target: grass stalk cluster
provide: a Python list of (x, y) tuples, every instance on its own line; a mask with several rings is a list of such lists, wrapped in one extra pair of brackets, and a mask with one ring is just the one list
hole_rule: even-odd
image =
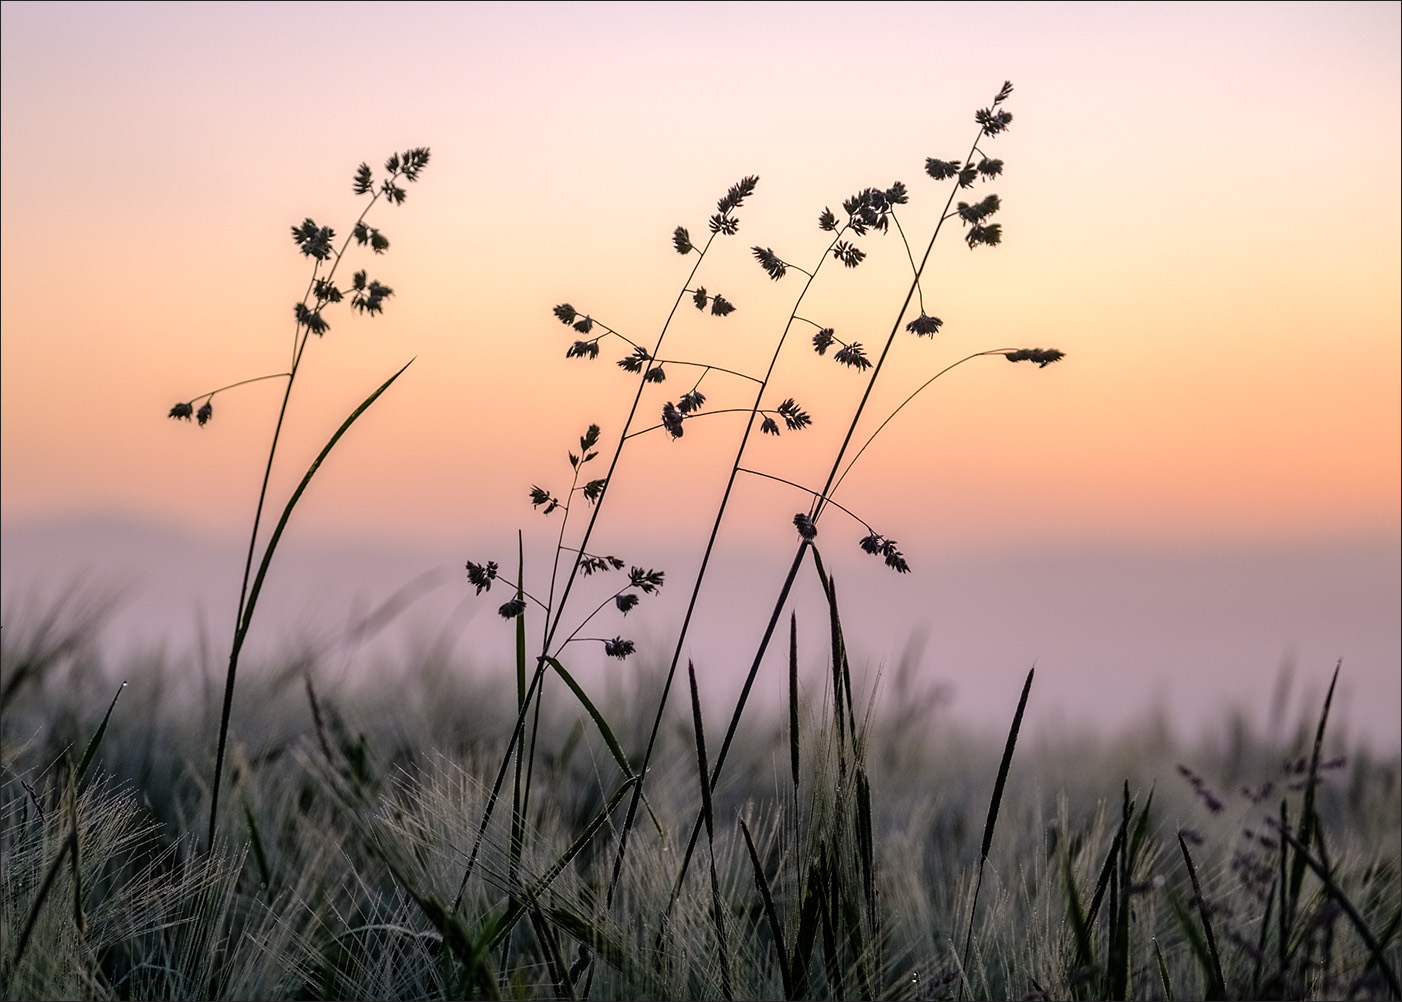
[[(314, 664), (238, 675), (258, 596), (291, 513), (334, 446), (402, 373), (391, 375), (348, 416), (308, 468), (269, 534), (261, 534), (284, 415), (306, 351), (336, 302), (375, 315), (393, 291), (359, 271), (343, 291), (335, 275), (352, 242), (381, 254), (390, 244), (367, 216), (379, 200), (399, 204), (430, 158), (425, 148), (390, 157), (382, 181), (362, 164), (352, 187), (367, 203), (344, 241), (309, 219), (291, 230), (313, 273), (295, 313), (290, 360), (284, 394), (256, 506), (220, 706), (95, 704), (92, 617), (39, 619), (28, 637), (5, 630), (0, 841), (4, 857), (0, 978), (5, 998), (1397, 998), (1402, 910), (1398, 762), (1329, 750), (1329, 693), (1306, 740), (1261, 736), (1224, 758), (1162, 742), (1136, 745), (1117, 776), (1099, 747), (1025, 759), (1024, 711), (1035, 694), (1030, 670), (1001, 745), (933, 731), (928, 714), (884, 711), (874, 684), (856, 675), (829, 543), (836, 518), (855, 520), (871, 572), (909, 574), (912, 562), (894, 539), (836, 497), (857, 461), (910, 402), (956, 368), (992, 356), (1045, 369), (1062, 351), (1019, 345), (979, 350), (942, 365), (887, 415), (872, 414), (875, 389), (902, 338), (941, 340), (932, 287), (938, 239), (958, 223), (968, 253), (1002, 243), (994, 144), (1012, 124), (1007, 83), (974, 116), (975, 136), (961, 159), (928, 158), (923, 168), (945, 201), (926, 240), (912, 240), (902, 219), (914, 192), (901, 182), (861, 190), (817, 214), (818, 237), (803, 266), (760, 244), (748, 253), (774, 283), (798, 279), (763, 367), (753, 373), (675, 352), (677, 318), (691, 308), (719, 327), (743, 326), (746, 306), (709, 287), (707, 263), (734, 238), (760, 180), (747, 175), (722, 194), (700, 240), (678, 225), (670, 244), (689, 266), (657, 332), (635, 338), (564, 302), (552, 312), (572, 333), (564, 355), (587, 363), (619, 343), (632, 404), (615, 432), (590, 423), (568, 451), (568, 488), (530, 487), (530, 506), (557, 521), (550, 564), (541, 574), (517, 533), (513, 573), (496, 560), (467, 561), (464, 589), (498, 592), (500, 627), (514, 632), (513, 686), (430, 658), (398, 668), (423, 709), (320, 677)], [(597, 550), (595, 540), (640, 436), (690, 441), (731, 428), (735, 446), (668, 663), (639, 670), (626, 694), (590, 691), (576, 670), (586, 650), (627, 663), (637, 649), (620, 624), (670, 581), (664, 571)], [(770, 478), (796, 490), (795, 550), (734, 704), (709, 713), (689, 659), (684, 697), (673, 692), (740, 477)], [(852, 375), (840, 444), (808, 484), (764, 470), (754, 442), (801, 433), (828, 415), (782, 384), (780, 360), (808, 348)], [(878, 350), (824, 322), (813, 290), (860, 266), (885, 237), (909, 271), (877, 323)], [(787, 701), (776, 717), (755, 709), (750, 696), (787, 611)], [(172, 407), (172, 418), (208, 423), (214, 395), (255, 380), (242, 380)], [(805, 572), (821, 587), (822, 607), (799, 609), (791, 596)], [(801, 655), (811, 629), (824, 653), (822, 675), (806, 679)], [(705, 722), (727, 720), (719, 742)], [(1215, 792), (1223, 775), (1241, 792)]]

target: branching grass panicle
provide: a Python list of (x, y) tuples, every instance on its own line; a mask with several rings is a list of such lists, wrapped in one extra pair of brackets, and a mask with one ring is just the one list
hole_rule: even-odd
[[(1028, 670), (1005, 738), (971, 736), (898, 667), (894, 710), (854, 665), (868, 639), (846, 609), (858, 575), (895, 574), (909, 584), (932, 564), (923, 545), (841, 492), (850, 477), (883, 477), (870, 445), (952, 371), (1001, 356), (1004, 379), (1030, 378), (1065, 357), (1060, 349), (1019, 344), (954, 351), (935, 279), (947, 254), (986, 254), (1016, 232), (994, 187), (1014, 166), (1000, 147), (1013, 122), (1010, 83), (973, 114), (968, 147), (925, 159), (921, 181), (868, 186), (814, 208), (807, 237), (738, 237), (760, 182), (745, 175), (694, 221), (657, 236), (683, 262), (655, 330), (625, 331), (605, 305), (555, 305), (566, 364), (626, 385), (623, 422), (561, 429), (565, 448), (520, 495), (529, 518), (551, 520), (545, 560), (530, 560), (522, 529), (506, 553), (472, 554), (463, 567), (463, 595), (496, 608), (487, 628), (511, 630), (513, 663), (470, 673), (435, 645), (347, 679), (295, 658), (273, 677), (245, 672), (239, 696), (283, 724), (230, 740), (237, 668), (265, 577), (290, 515), (333, 447), (404, 370), (392, 374), (341, 423), (264, 532), (284, 418), (304, 360), (330, 336), (337, 305), (378, 316), (394, 291), (345, 259), (390, 248), (371, 208), (402, 203), (430, 156), (414, 148), (352, 178), (363, 208), (345, 237), (309, 218), (291, 228), (311, 271), (280, 372), (238, 380), (175, 404), (169, 416), (203, 427), (215, 418), (215, 397), (259, 380), (283, 380), (284, 393), (255, 508), (220, 708), (214, 774), (204, 772), (215, 694), (169, 699), (160, 683), (189, 676), (157, 662), (109, 679), (90, 641), (96, 614), (77, 607), (0, 634), (0, 994), (7, 998), (1068, 998), (1399, 998), (1402, 957), (1402, 761), (1341, 744), (1330, 724), (1334, 687), (1295, 734), (1237, 733), (1227, 750), (1172, 741), (1161, 724), (1120, 738), (1024, 728), (1034, 674)], [(732, 704), (704, 706), (704, 652), (686, 657), (684, 696), (672, 693), (692, 631), (718, 628), (697, 612), (741, 477), (782, 485), (796, 500), (774, 529), (795, 547)], [(689, 580), (615, 544), (619, 478), (646, 478), (635, 444), (650, 435), (690, 450), (699, 439), (727, 439), (723, 488)], [(689, 595), (669, 660), (640, 669), (638, 621), (654, 614), (663, 587)], [(830, 315), (825, 295), (885, 257), (901, 276), (855, 320)], [(763, 348), (754, 370), (680, 349), (679, 316)], [(812, 469), (773, 469), (757, 442), (781, 449), (819, 424), (833, 429), (835, 448)], [(750, 698), (787, 609), (786, 705), (765, 711)], [(876, 412), (904, 348), (940, 354), (893, 409)], [(842, 381), (822, 395), (788, 376), (787, 357), (811, 352)], [(763, 271), (762, 293), (739, 294), (713, 265), (725, 253)], [(579, 662), (603, 659), (622, 682), (594, 691)], [(793, 598), (800, 574), (812, 574), (814, 606)], [(226, 773), (238, 810), (219, 813)], [(771, 314), (749, 296), (785, 296)], [(911, 206), (929, 198), (935, 210), (924, 224)]]

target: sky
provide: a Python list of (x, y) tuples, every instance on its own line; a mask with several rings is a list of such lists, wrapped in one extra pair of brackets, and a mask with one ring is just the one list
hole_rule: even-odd
[[(433, 158), (402, 206), (375, 205), (368, 220), (392, 240), (387, 254), (346, 259), (395, 289), (382, 317), (331, 314), (332, 331), (310, 345), (289, 412), (271, 494), (283, 499), (344, 416), (405, 361), (413, 364), (340, 443), (298, 509), (288, 535), (312, 543), (513, 562), (518, 528), (546, 555), (560, 528), (529, 508), (528, 488), (568, 485), (566, 452), (592, 422), (615, 444), (636, 385), (612, 363), (628, 349), (611, 338), (596, 362), (563, 357), (574, 336), (550, 312), (563, 301), (643, 344), (654, 341), (691, 267), (670, 245), (677, 224), (701, 235), (718, 196), (747, 174), (761, 179), (695, 280), (739, 307), (725, 319), (684, 311), (669, 333), (676, 357), (756, 374), (767, 365), (804, 276), (770, 282), (749, 254), (756, 243), (811, 271), (827, 243), (816, 216), (861, 188), (905, 182), (912, 196), (898, 218), (920, 253), (950, 190), (924, 174), (925, 158), (962, 159), (977, 131), (971, 115), (1011, 79), (1011, 129), (985, 143), (1005, 174), (976, 192), (1000, 194), (1003, 245), (969, 250), (951, 222), (933, 251), (922, 294), (945, 325), (935, 338), (898, 337), (858, 440), (941, 367), (981, 349), (1055, 346), (1067, 357), (1047, 369), (977, 358), (926, 389), (877, 438), (835, 498), (902, 549), (916, 573), (900, 579), (855, 549), (864, 527), (828, 516), (835, 564), (863, 595), (911, 585), (872, 643), (872, 658), (890, 658), (931, 622), (928, 600), (958, 586), (951, 567), (976, 576), (1024, 555), (1055, 595), (1104, 589), (1120, 557), (1176, 595), (1239, 589), (1214, 553), (1256, 582), (1299, 584), (1290, 599), (1262, 599), (1259, 632), (1233, 642), (1203, 626), (1196, 643), (1276, 669), (1287, 655), (1312, 672), (1359, 661), (1360, 691), (1398, 694), (1399, 376), (1401, 21), (1398, 4), (862, 4), (620, 4), (5, 4), (0, 73), (0, 504), (8, 597), (40, 574), (15, 535), (100, 523), (226, 540), (247, 532), (282, 388), (275, 379), (218, 394), (208, 427), (168, 420), (171, 405), (235, 381), (286, 370), (295, 304), (311, 274), (288, 229), (308, 216), (345, 234), (362, 207), (350, 185), (355, 166), (423, 145)], [(696, 564), (744, 421), (718, 414), (673, 443), (657, 431), (630, 441), (600, 524), (598, 545)], [(802, 323), (780, 353), (766, 407), (792, 396), (814, 417), (813, 428), (752, 443), (745, 465), (817, 489), (864, 386), (860, 376), (812, 353)], [(911, 269), (897, 235), (860, 237), (868, 257), (859, 268), (824, 267), (801, 312), (849, 341), (881, 345), (898, 317)], [(750, 475), (739, 480), (721, 553), (786, 562), (802, 494)], [(1294, 610), (1325, 605), (1352, 594), (1348, 623), (1308, 634)], [(750, 405), (749, 383), (708, 373), (708, 409)], [(653, 413), (691, 387), (679, 364), (644, 400)], [(1021, 628), (1015, 657), (1059, 647)], [(1165, 639), (1147, 625), (1131, 641), (1166, 658)], [(99, 566), (126, 563), (94, 541), (83, 556)], [(1148, 682), (1186, 668), (1143, 669)], [(996, 587), (981, 613), (996, 622)], [(987, 649), (966, 636), (949, 649)]]

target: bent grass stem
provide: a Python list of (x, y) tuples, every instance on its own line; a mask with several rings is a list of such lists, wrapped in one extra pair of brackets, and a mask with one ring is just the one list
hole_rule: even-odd
[[(908, 311), (912, 300), (921, 289), (921, 279), (945, 221), (951, 216), (950, 207), (961, 188), (957, 181), (952, 188), (901, 306), (897, 313), (887, 340), (874, 366), (866, 388), (856, 410), (822, 491), (817, 493), (811, 517), (815, 523), (830, 495), (844, 456), (887, 357)], [(801, 539), (788, 575), (777, 599), (767, 627), (764, 633), (732, 716), (731, 724), (713, 765), (711, 785), (715, 790), (729, 748), (764, 656), (805, 553), (812, 544), (809, 539)], [(694, 825), (678, 876), (674, 885), (673, 902), (683, 883), (701, 826), (699, 817)], [(610, 887), (610, 899), (621, 868), (622, 844), (625, 844), (632, 818), (630, 806), (630, 814), (621, 835), (621, 845)], [(977, 152), (979, 143), (988, 130), (982, 126), (970, 148), (966, 161)], [(674, 657), (663, 696), (663, 703), (675, 671), (681, 648), (679, 639), (678, 652)], [(810, 276), (789, 320), (791, 327), (798, 308), (815, 276)], [(683, 639), (689, 622), (691, 606), (683, 625)], [(661, 718), (660, 706), (653, 732), (654, 738)], [(715, 536), (714, 529), (706, 552), (708, 558)], [(694, 607), (696, 591), (691, 602)], [(739, 455), (735, 463), (738, 470)], [(733, 485), (734, 474), (732, 470), (731, 481)], [(705, 561), (700, 574), (704, 574)], [(696, 590), (700, 587), (699, 575)], [(727, 486), (726, 500), (730, 494)], [(726, 502), (722, 500), (722, 512)], [(718, 515), (716, 529), (720, 525)], [(835, 237), (832, 246), (837, 246)]]
[[(940, 370), (914, 391), (894, 409), (891, 413), (871, 435), (851, 459), (847, 466), (832, 484), (831, 491), (835, 492), (860, 457), (887, 425), (910, 403), (922, 392), (936, 380), (954, 368), (976, 358), (992, 355), (1000, 355), (1017, 349), (1001, 348), (977, 352), (964, 357)], [(829, 494), (823, 501), (836, 505)]]
[[(287, 381), (270, 445), (256, 505), (242, 579), (223, 695), (209, 818), (208, 847), (212, 849), (215, 837), (222, 778), (239, 656), (251, 623), (259, 587), (291, 510), (323, 459), (349, 426), (407, 367), (402, 368), (367, 399), (341, 426), (314, 462), (289, 502), (275, 531), (266, 545), (258, 575), (250, 592), (250, 580), (272, 472), (291, 395), (312, 330), (300, 312), (294, 328), (292, 361), (287, 373), (244, 380), (225, 389), (266, 378), (286, 377)], [(400, 169), (397, 154), (386, 167), (389, 177), (373, 194), (340, 246), (326, 275), (319, 276), (322, 259), (318, 257), (306, 290), (299, 305), (304, 308), (318, 286), (318, 280), (330, 284), (350, 244), (362, 227), (370, 210), (402, 174), (409, 180), (416, 179), (418, 170), (427, 164), (430, 151), (423, 149), (405, 153), (404, 170)], [(369, 167), (362, 165), (365, 179), (369, 178)], [(418, 167), (410, 168), (411, 156)], [(318, 311), (323, 300), (318, 292)]]
[[(558, 654), (558, 648), (552, 656), (551, 647), (560, 625), (600, 513), (608, 494), (608, 488), (621, 459), (624, 446), (630, 437), (630, 429), (636, 417), (647, 382), (645, 370), (639, 379), (635, 395), (604, 478), (604, 488), (595, 503), (555, 608), (546, 610), (546, 626), (540, 654), (511, 736), (503, 753), (502, 762), (488, 799), (453, 908), (454, 913), (460, 904), (493, 813), (512, 758), (516, 753), (532, 698), (542, 685), (546, 669)], [(713, 230), (699, 253), (664, 322), (652, 353), (654, 357), (659, 352), (679, 308), (685, 298), (718, 233)], [(630, 819), (634, 816), (637, 802), (642, 792), (639, 784), (630, 803)], [(629, 767), (623, 771), (631, 776), (633, 770)], [(605, 325), (599, 324), (611, 333), (617, 333)], [(634, 343), (625, 337), (626, 343)]]
[[(772, 355), (767, 371), (758, 388), (750, 417), (738, 447), (694, 583), (677, 642), (660, 697), (648, 741), (639, 770), (639, 781), (634, 790), (620, 835), (605, 906), (611, 906), (637, 809), (645, 783), (645, 776), (653, 754), (670, 690), (675, 678), (699, 594), (739, 470), (741, 462), (765, 393), (786, 339), (793, 326), (799, 308), (822, 266), (829, 258), (841, 235), (847, 230), (845, 226), (831, 241), (814, 271), (807, 276)], [(714, 768), (719, 770), (734, 730), (728, 732)], [(795, 563), (795, 570), (803, 551), (802, 545)]]

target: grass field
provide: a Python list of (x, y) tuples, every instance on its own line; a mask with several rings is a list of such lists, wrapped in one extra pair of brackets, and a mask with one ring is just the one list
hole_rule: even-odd
[[(5, 626), (3, 748), (3, 969), (5, 998), (528, 998), (861, 997), (904, 998), (1396, 998), (1402, 823), (1398, 759), (1325, 743), (1312, 768), (1316, 720), (1283, 721), (1269, 734), (1224, 717), (1220, 740), (1185, 748), (1160, 728), (1047, 735), (1014, 750), (975, 909), (972, 902), (1004, 735), (967, 734), (938, 706), (857, 695), (857, 733), (837, 734), (827, 673), (801, 679), (798, 785), (792, 781), (790, 721), (756, 718), (743, 727), (711, 807), (714, 837), (672, 898), (688, 834), (700, 811), (694, 731), (685, 711), (667, 717), (641, 823), (610, 908), (604, 903), (622, 811), (616, 768), (587, 714), (563, 698), (547, 702), (516, 853), (505, 812), (489, 825), (465, 893), (462, 878), (516, 706), (501, 676), (441, 662), (385, 666), (352, 685), (319, 684), (316, 663), (261, 666), (246, 677), (248, 699), (234, 721), (229, 805), (213, 850), (201, 847), (215, 721), (180, 664), (104, 666), (77, 619)], [(601, 709), (629, 757), (642, 752), (658, 668), (644, 668)], [(1278, 838), (1281, 817), (1298, 838), (1306, 811), (1318, 819), (1309, 854), (1329, 876), (1306, 867), (1292, 891), (1294, 852)], [(104, 721), (121, 678), (132, 680)]]
[[(389, 156), (380, 181), (366, 162), (352, 176), (360, 213), (344, 234), (306, 218), (291, 234), (311, 273), (295, 312), (288, 369), (236, 380), (175, 403), (168, 416), (197, 428), (215, 419), (214, 396), (268, 379), (283, 385), (282, 406), (267, 452), (222, 679), (212, 655), (108, 666), (96, 640), (100, 605), (5, 610), (0, 748), (0, 980), (5, 998), (1171, 998), (1397, 998), (1402, 910), (1400, 761), (1331, 740), (1330, 695), (1295, 722), (1278, 713), (1264, 734), (1229, 716), (1218, 741), (1181, 746), (1159, 720), (1115, 738), (1122, 721), (1097, 720), (1093, 731), (1022, 735), (1025, 706), (1040, 693), (1031, 670), (1004, 734), (968, 733), (899, 668), (887, 693), (852, 672), (861, 616), (845, 618), (823, 557), (846, 545), (871, 573), (906, 575), (912, 566), (896, 541), (834, 496), (867, 448), (922, 392), (967, 363), (1029, 377), (1066, 357), (1058, 348), (1011, 345), (953, 352), (937, 336), (931, 261), (940, 233), (960, 231), (965, 253), (1002, 244), (1001, 198), (985, 190), (1005, 172), (991, 145), (1012, 123), (1007, 81), (973, 119), (960, 159), (926, 158), (921, 185), (936, 184), (928, 238), (913, 239), (901, 219), (915, 194), (902, 182), (862, 189), (814, 214), (795, 263), (766, 245), (738, 249), (787, 295), (787, 319), (767, 331), (748, 326), (702, 266), (736, 234), (759, 177), (734, 182), (703, 223), (670, 234), (685, 274), (658, 329), (630, 336), (565, 301), (554, 306), (565, 356), (622, 380), (633, 402), (621, 427), (572, 429), (562, 463), (522, 495), (547, 523), (554, 554), (542, 568), (518, 534), (495, 559), (466, 560), (461, 593), (498, 611), (482, 618), (515, 639), (513, 663), (470, 668), (435, 654), (359, 666), (352, 682), (309, 655), (258, 665), (243, 650), (276, 549), (304, 492), (341, 439), (409, 367), (406, 362), (343, 419), (286, 498), (270, 488), (299, 371), (322, 351), (335, 309), (376, 316), (394, 292), (342, 260), (386, 251), (390, 238), (366, 221), (377, 204), (399, 205), (431, 159), (425, 146)], [(711, 528), (690, 591), (670, 662), (642, 663), (630, 632), (667, 573), (600, 550), (595, 530), (618, 477), (660, 489), (630, 443), (647, 434), (684, 449), (683, 436), (735, 444)], [(751, 661), (705, 669), (745, 680), (732, 708), (703, 707), (688, 641), (704, 579), (741, 478), (794, 492), (796, 551)], [(829, 325), (815, 284), (839, 281), (883, 246), (908, 267), (862, 338)], [(894, 345), (927, 339), (944, 352), (924, 382), (883, 415), (867, 409)], [(815, 419), (790, 391), (831, 420), (833, 455), (805, 474), (767, 471), (753, 442), (807, 434)], [(570, 672), (581, 650), (621, 662), (619, 686), (591, 692)], [(841, 380), (789, 388), (780, 360), (797, 350)], [(758, 675), (787, 665), (787, 699), (768, 711), (750, 701)], [(768, 353), (768, 365), (714, 358), (729, 332)]]

